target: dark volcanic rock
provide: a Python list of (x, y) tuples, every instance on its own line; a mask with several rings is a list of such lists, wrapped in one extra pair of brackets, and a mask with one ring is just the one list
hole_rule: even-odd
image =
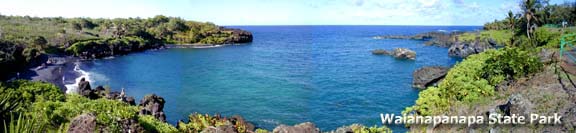
[(223, 125), (216, 127), (211, 127), (213, 126), (208, 127), (201, 131), (201, 133), (237, 133), (237, 132), (233, 125)]
[(89, 82), (84, 79), (86, 78), (82, 78), (78, 84), (78, 93), (83, 96), (90, 98), (93, 93), (92, 92), (91, 87)]
[(228, 38), (226, 38), (228, 39), (224, 42), (229, 44), (234, 43), (245, 43), (252, 42), (253, 38), (253, 36), (250, 32), (238, 29), (223, 29), (224, 32), (231, 32), (232, 34), (232, 36)]
[(299, 125), (291, 126), (281, 125), (277, 127), (273, 130), (273, 133), (319, 133), (320, 131), (313, 123), (309, 122), (304, 122), (306, 123), (297, 124)]
[(134, 97), (130, 96), (129, 97), (128, 96), (124, 102), (128, 103), (128, 104), (133, 106), (136, 105)]
[(475, 41), (471, 42), (460, 42), (457, 37), (455, 38), (456, 42), (454, 45), (450, 46), (448, 55), (449, 54), (451, 56), (464, 58), (470, 55), (480, 53), (486, 50), (491, 49), (494, 47), (485, 41), (481, 41), (479, 37), (477, 37)]
[(387, 51), (382, 49), (378, 49), (370, 51), (373, 53), (371, 54), (378, 55), (389, 55), (391, 54)]
[(509, 116), (513, 114), (525, 116), (530, 116), (528, 115), (532, 112), (533, 104), (526, 98), (525, 98), (520, 94), (514, 94), (510, 96), (508, 101), (506, 104), (502, 105), (499, 106), (499, 108), (505, 115)]
[(72, 133), (83, 133), (92, 132), (96, 131), (96, 118), (94, 115), (90, 114), (84, 114), (77, 116), (72, 120), (70, 124), (67, 132)]
[(230, 122), (235, 125), (240, 124), (246, 125), (245, 126), (247, 131), (251, 131), (255, 130), (255, 126), (251, 123), (245, 121), (245, 120), (242, 116), (238, 115), (235, 115), (230, 118)]
[(164, 98), (161, 97), (154, 94), (150, 94), (152, 95), (146, 95), (140, 102), (139, 106), (142, 106), (142, 109), (140, 111), (140, 115), (151, 115), (160, 120), (164, 122), (166, 122), (166, 117), (163, 111), (163, 109), (165, 102)]
[(377, 49), (370, 52), (375, 55), (390, 55), (398, 59), (406, 59), (415, 60), (416, 56), (416, 52), (413, 51), (406, 48), (397, 48), (392, 51), (383, 50), (381, 49)]
[(422, 33), (414, 35), (393, 35), (375, 36), (374, 39), (404, 39), (417, 40), (428, 41), (424, 43), (427, 45), (443, 47), (448, 47), (452, 46), (455, 42), (454, 37), (463, 33), (465, 32), (425, 32), (427, 33)]
[(413, 87), (415, 88), (424, 89), (429, 86), (436, 86), (433, 84), (435, 84), (439, 81), (444, 78), (447, 73), (449, 69), (450, 68), (438, 66), (432, 66), (430, 67), (424, 67), (417, 70), (413, 73)]
[(121, 129), (123, 133), (144, 133), (145, 131), (144, 129), (139, 123), (136, 119), (125, 119), (120, 121), (121, 125)]
[(396, 48), (393, 52), (392, 56), (393, 55), (396, 58), (402, 59), (406, 59), (415, 60), (416, 56), (416, 52), (413, 51), (406, 48)]

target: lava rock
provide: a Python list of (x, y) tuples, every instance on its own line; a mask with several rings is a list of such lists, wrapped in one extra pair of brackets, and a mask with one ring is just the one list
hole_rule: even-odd
[(96, 131), (96, 116), (95, 116), (92, 114), (81, 114), (83, 115), (76, 116), (71, 122), (67, 131), (67, 132), (72, 133), (81, 133), (92, 132)]
[(413, 51), (406, 48), (396, 48), (393, 52), (393, 54), (392, 54), (395, 58), (402, 59), (406, 59), (415, 60), (416, 56), (416, 52)]
[(136, 119), (125, 119), (120, 121), (121, 125), (121, 129), (123, 133), (144, 133), (145, 131), (144, 129), (139, 123)]
[(140, 102), (139, 106), (142, 106), (142, 109), (140, 111), (140, 115), (151, 115), (160, 120), (164, 122), (166, 122), (166, 117), (164, 112), (163, 111), (164, 106), (165, 102), (164, 98), (161, 97), (154, 94), (149, 94), (151, 95), (146, 95)]
[(233, 125), (223, 125), (216, 127), (211, 127), (213, 126), (208, 127), (201, 131), (201, 133), (237, 133), (237, 132)]
[(389, 51), (381, 49), (377, 49), (370, 52), (375, 55), (390, 55), (398, 59), (406, 59), (415, 60), (416, 56), (416, 52), (413, 51), (406, 48), (396, 48), (392, 51)]
[(413, 73), (413, 87), (416, 88), (420, 89), (424, 89), (429, 86), (433, 86), (445, 77), (445, 76), (450, 68), (438, 66), (427, 66), (429, 67), (424, 67), (417, 70)]
[(304, 122), (306, 123), (297, 124), (299, 125), (291, 126), (281, 125), (277, 127), (273, 130), (273, 133), (319, 133), (320, 131), (313, 123), (309, 122)]
[(520, 94), (514, 94), (510, 96), (508, 101), (506, 104), (502, 105), (499, 106), (499, 108), (505, 115), (509, 116), (513, 114), (525, 116), (528, 116), (532, 111), (533, 105), (529, 100), (525, 98)]
[(475, 41), (471, 42), (462, 42), (458, 41), (458, 37), (455, 38), (456, 41), (454, 45), (450, 46), (449, 51), (449, 56), (458, 57), (464, 58), (470, 55), (480, 53), (486, 50), (491, 49), (494, 47), (485, 41), (480, 41), (480, 39), (478, 36)]
[(378, 55), (390, 55), (388, 51), (381, 49), (378, 49), (370, 51), (373, 53), (371, 54)]
[(88, 97), (92, 97), (90, 96), (94, 93), (92, 93), (91, 87), (89, 82), (84, 79), (86, 78), (82, 78), (78, 84), (78, 93), (83, 96)]

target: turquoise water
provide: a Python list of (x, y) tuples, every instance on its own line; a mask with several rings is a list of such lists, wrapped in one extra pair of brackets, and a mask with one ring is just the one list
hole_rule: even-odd
[[(420, 67), (433, 65), (450, 66), (456, 63), (459, 59), (448, 57), (446, 48), (425, 46), (423, 41), (405, 40), (376, 40), (371, 37), (378, 35), (401, 34), (407, 35), (430, 31), (475, 30), (482, 27), (393, 26), (238, 26), (254, 33), (254, 42), (244, 45), (205, 49), (171, 49), (143, 52), (107, 59), (84, 62), (81, 68), (89, 73), (94, 85), (109, 85), (115, 90), (126, 89), (126, 93), (139, 99), (147, 94), (155, 93), (166, 98), (165, 110), (169, 122), (174, 124), (181, 119), (185, 120), (190, 113), (195, 112), (214, 114), (219, 113), (229, 116), (239, 114), (259, 127), (272, 129), (279, 124), (294, 124), (309, 121), (314, 123), (323, 130), (332, 130), (343, 125), (358, 123), (369, 125), (380, 124), (379, 113), (400, 113), (405, 107), (413, 105), (418, 96), (418, 90), (411, 88), (412, 72)], [(386, 56), (374, 56), (369, 51), (377, 48), (392, 49), (398, 47), (405, 47), (418, 52), (416, 61), (399, 60)], [(388, 125), (396, 131), (406, 131), (401, 125)]]

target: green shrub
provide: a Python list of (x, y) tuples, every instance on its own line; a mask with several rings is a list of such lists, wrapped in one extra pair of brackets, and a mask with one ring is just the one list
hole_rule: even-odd
[(189, 132), (200, 132), (206, 128), (211, 126), (216, 127), (223, 125), (229, 124), (227, 120), (217, 115), (218, 116), (211, 116), (207, 114), (203, 115), (203, 114), (194, 113), (194, 114), (189, 115), (189, 122), (187, 123), (178, 123), (178, 126), (180, 131)]
[(561, 33), (558, 31), (554, 31), (558, 29), (548, 28), (541, 27), (541, 28), (536, 29), (534, 33), (534, 37), (535, 45), (538, 46), (545, 46), (551, 48), (559, 48), (560, 44)]
[(524, 51), (517, 48), (505, 48), (499, 51), (502, 52), (496, 52), (486, 61), (489, 62), (483, 69), (485, 73), (484, 77), (489, 80), (491, 85), (495, 85), (499, 83), (505, 79), (517, 78), (525, 76), (531, 73), (537, 72), (542, 69), (543, 65), (538, 57), (534, 56), (528, 51)]
[(59, 88), (54, 85), (49, 83), (37, 82), (25, 80), (18, 80), (4, 83), (0, 83), (0, 95), (5, 96), (8, 102), (16, 102), (13, 104), (18, 104), (18, 107), (14, 108), (13, 112), (22, 112), (27, 110), (32, 103), (40, 101), (63, 101), (65, 96), (64, 95)]
[(350, 126), (353, 132), (356, 133), (392, 133), (392, 130), (384, 126), (379, 126), (381, 127), (376, 126), (368, 127), (362, 125), (356, 124), (354, 124)]
[(10, 120), (9, 123), (4, 123), (3, 130), (0, 130), (1, 131), (3, 131), (7, 133), (36, 133), (43, 132), (45, 128), (44, 127), (42, 124), (38, 124), (34, 119), (28, 119), (26, 118), (22, 115), (18, 115), (18, 118), (14, 119), (13, 115), (12, 115)]
[(136, 113), (138, 110), (138, 108), (116, 100), (101, 99), (93, 100), (77, 95), (67, 95), (65, 102), (57, 101), (42, 101), (34, 103), (32, 107), (30, 112), (28, 112), (28, 116), (32, 117), (46, 125), (52, 129), (57, 129), (61, 124), (70, 122), (73, 118), (81, 114), (86, 113), (91, 113), (96, 116), (96, 120), (98, 125), (106, 127), (111, 131), (120, 131), (120, 125), (119, 121), (129, 119), (136, 118)]
[(162, 122), (152, 116), (148, 115), (140, 115), (138, 119), (139, 122), (141, 126), (143, 126), (145, 130), (150, 132), (169, 133), (174, 133), (178, 132), (178, 129), (177, 129), (173, 126), (167, 123)]
[(445, 113), (454, 102), (460, 102), (471, 103), (494, 94), (494, 86), (506, 79), (518, 78), (541, 70), (542, 65), (537, 57), (531, 56), (531, 54), (518, 48), (506, 48), (497, 50), (488, 50), (482, 53), (471, 55), (463, 61), (457, 64), (449, 71), (444, 80), (440, 83), (438, 87), (431, 87), (421, 92), (414, 106), (406, 108), (402, 114), (410, 114), (414, 112), (418, 115), (436, 115)]

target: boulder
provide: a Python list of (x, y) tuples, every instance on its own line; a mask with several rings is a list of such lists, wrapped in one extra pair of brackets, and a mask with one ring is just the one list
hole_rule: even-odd
[(462, 42), (458, 41), (458, 37), (455, 38), (456, 42), (455, 41), (454, 45), (450, 46), (449, 51), (449, 56), (458, 57), (464, 58), (470, 55), (480, 53), (486, 50), (491, 49), (494, 47), (485, 41), (480, 41), (480, 39), (478, 36), (475, 41), (469, 42)]
[(208, 127), (201, 131), (201, 133), (237, 133), (237, 132), (233, 125), (220, 125), (222, 126), (214, 127), (212, 126)]
[(381, 49), (377, 49), (370, 51), (373, 53), (371, 54), (378, 55), (389, 55), (389, 52), (385, 50)]
[(381, 49), (371, 50), (372, 54), (377, 55), (390, 55), (398, 59), (406, 59), (415, 60), (416, 56), (416, 52), (413, 51), (406, 48), (396, 48), (392, 51), (389, 51)]
[(94, 93), (92, 93), (91, 87), (89, 82), (84, 79), (86, 78), (82, 78), (78, 84), (78, 93), (83, 96), (88, 97), (92, 97), (90, 96)]
[(163, 109), (165, 102), (164, 98), (161, 97), (154, 94), (149, 94), (151, 95), (146, 95), (140, 102), (139, 106), (143, 107), (142, 108), (140, 111), (140, 115), (151, 115), (160, 120), (164, 122), (166, 122), (166, 117), (164, 111), (163, 113)]
[(556, 53), (556, 51), (548, 49), (542, 48), (538, 55), (539, 59), (540, 57), (540, 62), (545, 63), (543, 64), (548, 64), (555, 60), (557, 60), (558, 56)]
[(81, 133), (92, 132), (96, 131), (96, 116), (95, 116), (92, 114), (81, 114), (83, 115), (76, 116), (71, 122), (67, 131), (67, 132), (72, 133)]
[(136, 119), (125, 119), (120, 121), (121, 127), (122, 132), (125, 133), (144, 133), (145, 131), (144, 129), (139, 123)]
[(420, 89), (424, 89), (429, 86), (435, 86), (435, 84), (445, 77), (445, 76), (450, 68), (438, 66), (426, 66), (428, 67), (424, 67), (417, 70), (413, 73), (413, 80), (412, 87)]
[(416, 52), (413, 51), (406, 48), (396, 48), (393, 52), (393, 54), (392, 54), (395, 58), (402, 59), (406, 59), (415, 60), (416, 56)]
[(235, 125), (241, 124), (245, 125), (246, 130), (249, 131), (253, 131), (255, 130), (255, 126), (251, 123), (245, 121), (245, 120), (242, 116), (238, 115), (235, 115), (230, 118), (230, 122)]
[(304, 123), (298, 124), (294, 126), (291, 126), (281, 125), (275, 128), (274, 127), (273, 133), (318, 133), (320, 132), (319, 128), (315, 128), (317, 127), (312, 123), (310, 122), (306, 122)]
[(532, 111), (533, 105), (529, 100), (525, 98), (520, 94), (512, 94), (509, 98), (506, 104), (500, 105), (499, 106), (500, 111), (504, 113), (505, 115), (509, 116), (513, 114), (525, 116), (529, 116)]
[(136, 105), (134, 97), (130, 96), (126, 98), (125, 101), (122, 101), (127, 103), (128, 103), (128, 104), (133, 106)]

